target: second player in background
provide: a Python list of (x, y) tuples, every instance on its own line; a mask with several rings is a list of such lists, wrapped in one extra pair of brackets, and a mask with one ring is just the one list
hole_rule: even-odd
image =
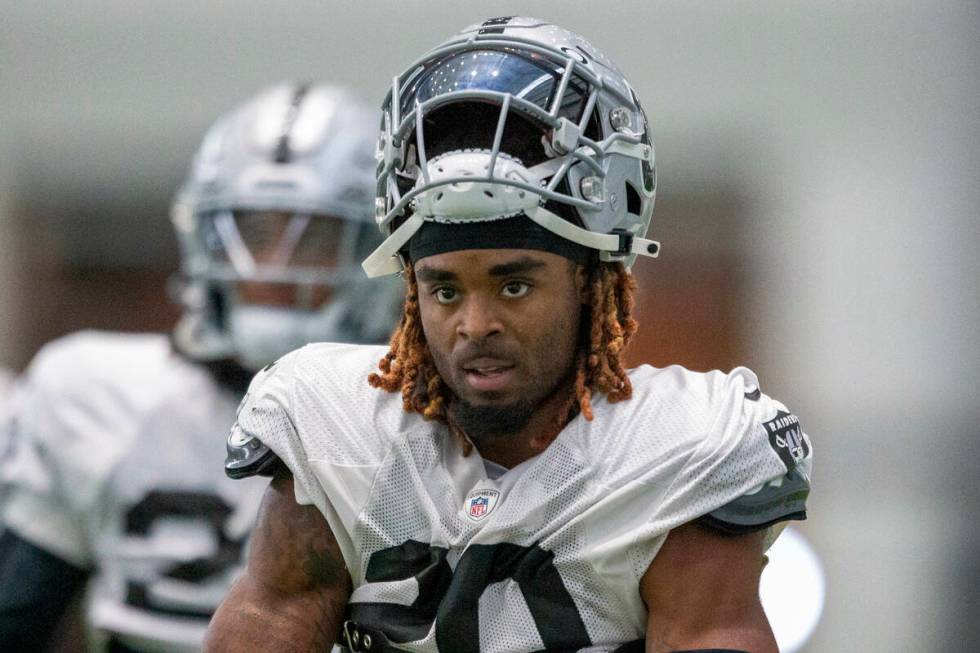
[(0, 532), (0, 650), (42, 650), (83, 589), (90, 587), (86, 618), (97, 648), (112, 651), (197, 651), (208, 620), (236, 574), (266, 481), (252, 478), (235, 484), (222, 470), (227, 432), (251, 375), (286, 352), (312, 341), (386, 342), (401, 307), (401, 283), (365, 279), (358, 262), (381, 241), (373, 222), (375, 113), (346, 91), (328, 86), (284, 85), (266, 91), (217, 121), (205, 138), (175, 202), (172, 215), (182, 253), (179, 295), (184, 312), (172, 335), (80, 332), (45, 345), (11, 391), (9, 415), (0, 426), (10, 450), (0, 463), (3, 502)]

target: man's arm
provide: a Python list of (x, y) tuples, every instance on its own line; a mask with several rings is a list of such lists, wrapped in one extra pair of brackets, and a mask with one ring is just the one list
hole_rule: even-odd
[(256, 527), (251, 536), (249, 556), (246, 569), (212, 619), (205, 642), (205, 651), (257, 651), (294, 652), (327, 651), (335, 643), (344, 619), (345, 609), (351, 590), (351, 581), (338, 545), (325, 519), (315, 507), (296, 504), (292, 476), (282, 465), (265, 494)]
[(667, 653), (679, 651), (721, 650), (754, 653), (778, 653), (777, 646), (759, 597), (759, 580), (765, 560), (763, 548), (764, 530), (740, 536), (723, 534), (696, 523), (689, 523), (671, 531), (662, 547), (641, 580), (640, 590), (648, 611), (646, 653)]

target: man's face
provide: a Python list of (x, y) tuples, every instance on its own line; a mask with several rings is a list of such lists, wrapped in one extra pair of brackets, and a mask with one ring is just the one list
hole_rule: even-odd
[[(308, 221), (298, 224), (293, 213), (268, 211), (236, 211), (235, 223), (242, 240), (256, 266), (263, 268), (296, 268), (314, 270), (330, 270), (338, 265), (339, 251), (343, 244), (345, 223), (342, 219), (321, 215), (311, 216)], [(239, 299), (244, 303), (284, 307), (299, 307), (307, 309), (317, 309), (329, 301), (333, 289), (324, 285), (308, 285), (251, 280), (238, 282)]]
[(471, 439), (515, 433), (525, 425), (536, 407), (559, 387), (573, 369), (579, 335), (579, 323), (586, 283), (583, 268), (556, 254), (522, 249), (466, 250), (424, 257), (415, 264), (423, 329), (438, 372), (456, 396), (451, 410)]

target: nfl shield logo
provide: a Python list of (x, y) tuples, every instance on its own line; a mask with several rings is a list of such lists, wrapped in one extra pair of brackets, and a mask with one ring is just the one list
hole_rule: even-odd
[(469, 516), (477, 518), (482, 517), (487, 512), (487, 508), (489, 501), (487, 497), (478, 497), (471, 500)]
[(499, 491), (491, 489), (481, 489), (470, 492), (467, 497), (464, 504), (464, 510), (467, 516), (471, 519), (477, 521), (481, 520), (489, 514), (495, 507), (500, 494)]

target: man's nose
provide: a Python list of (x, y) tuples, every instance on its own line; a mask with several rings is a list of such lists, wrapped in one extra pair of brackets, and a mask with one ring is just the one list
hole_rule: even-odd
[(457, 326), (457, 333), (462, 337), (473, 340), (482, 340), (502, 331), (503, 326), (499, 319), (491, 301), (476, 295), (471, 295), (465, 300), (461, 309), (460, 320)]

